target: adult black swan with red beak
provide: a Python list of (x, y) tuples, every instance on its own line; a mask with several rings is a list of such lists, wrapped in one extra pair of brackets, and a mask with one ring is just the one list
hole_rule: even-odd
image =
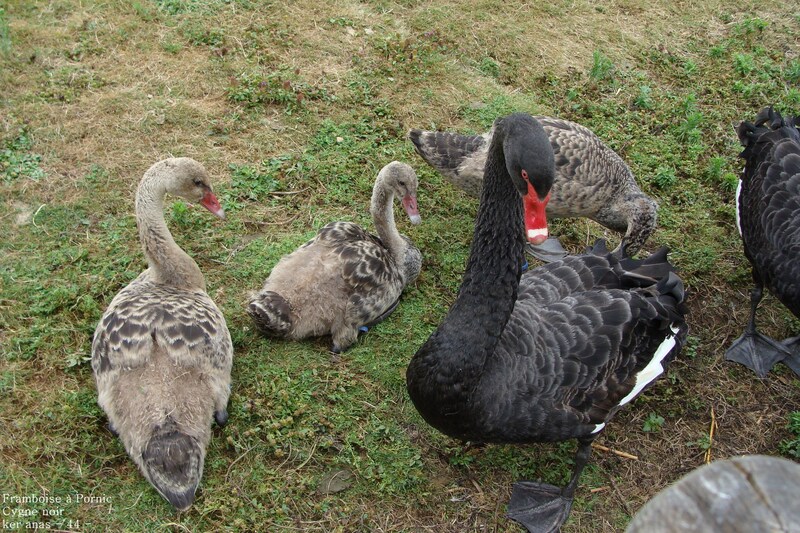
[(514, 114), (497, 120), (486, 163), (484, 184), (468, 263), (458, 295), (441, 324), (414, 356), (407, 370), (407, 387), (413, 403), (426, 421), (452, 438), (483, 443), (528, 443), (579, 439), (574, 471), (568, 484), (562, 488), (530, 481), (516, 482), (507, 513), (531, 532), (555, 532), (568, 517), (579, 476), (591, 453), (591, 443), (621, 406), (629, 402), (662, 373), (665, 365), (678, 353), (686, 335), (683, 287), (663, 249), (640, 261), (611, 254), (601, 240), (585, 254), (569, 257), (522, 274), (524, 234), (534, 243), (547, 233), (543, 207), (554, 178), (553, 153), (542, 126), (527, 114)]

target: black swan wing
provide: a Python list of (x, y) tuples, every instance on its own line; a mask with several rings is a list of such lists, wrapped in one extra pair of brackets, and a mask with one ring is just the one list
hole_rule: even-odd
[(782, 139), (774, 145), (770, 158), (759, 166), (759, 172), (763, 174), (762, 189), (766, 204), (761, 217), (765, 235), (774, 251), (788, 258), (796, 258), (800, 249), (800, 138), (796, 139), (790, 137)]
[[(686, 334), (682, 308), (683, 286), (671, 271), (656, 284), (640, 288), (605, 288), (600, 284), (587, 290), (577, 287), (589, 285), (587, 270), (563, 266), (548, 266), (552, 275), (572, 270), (577, 274), (544, 292), (540, 286), (552, 284), (535, 276), (538, 282), (521, 286), (517, 302), (494, 354), (487, 361), (481, 386), (476, 388), (474, 405), (481, 407), (478, 417), (488, 440), (508, 442), (553, 441), (576, 437), (586, 437), (598, 432), (620, 407), (628, 403), (663, 372), (663, 368), (680, 349)], [(584, 256), (574, 259), (579, 263), (597, 264), (597, 257)], [(576, 292), (559, 296), (570, 283)], [(602, 283), (613, 284), (608, 275), (602, 275)], [(595, 277), (603, 269), (595, 266)]]
[(396, 261), (379, 237), (371, 234), (356, 224), (349, 222), (335, 222), (327, 225), (320, 230), (318, 238), (333, 250), (339, 259), (342, 279), (349, 289), (352, 306), (362, 310), (363, 319), (367, 322), (376, 318), (398, 299), (404, 284)]
[(483, 180), (484, 169), (489, 143), (491, 139), (491, 132), (484, 135), (464, 135), (448, 132), (424, 131), (412, 128), (409, 133), (409, 138), (412, 142), (418, 154), (431, 166), (463, 190), (475, 198), (480, 196)]

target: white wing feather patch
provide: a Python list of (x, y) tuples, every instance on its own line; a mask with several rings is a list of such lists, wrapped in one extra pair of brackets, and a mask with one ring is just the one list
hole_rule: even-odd
[(658, 347), (653, 357), (646, 367), (639, 372), (636, 376), (636, 383), (634, 387), (619, 403), (620, 406), (624, 405), (634, 398), (650, 383), (663, 373), (664, 368), (661, 362), (670, 352), (676, 344), (676, 335), (679, 330), (677, 326), (671, 324), (670, 328), (673, 334), (665, 339)]
[(738, 182), (735, 198), (736, 214), (736, 225), (740, 236), (742, 236), (742, 232), (740, 214), (740, 198), (742, 187), (742, 182), (741, 178)]

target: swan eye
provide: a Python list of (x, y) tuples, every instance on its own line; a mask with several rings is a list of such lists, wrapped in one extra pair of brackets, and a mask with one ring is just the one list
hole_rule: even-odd
[(194, 185), (199, 186), (201, 186), (203, 184), (202, 180), (198, 179), (194, 179), (193, 181)]
[(406, 185), (406, 183), (405, 182), (401, 180), (401, 181), (398, 182), (398, 183), (401, 187), (405, 187)]
[(526, 181), (530, 181), (529, 180), (528, 174), (526, 170), (522, 169), (521, 172), (522, 179)]

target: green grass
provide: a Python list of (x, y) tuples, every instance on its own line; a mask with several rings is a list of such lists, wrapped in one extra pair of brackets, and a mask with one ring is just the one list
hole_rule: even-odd
[(1, 53), (7, 56), (11, 53), (11, 43), (9, 25), (6, 14), (5, 8), (0, 8), (0, 53)]
[[(476, 202), (455, 190), (417, 157), (405, 136), (409, 127), (484, 132), (498, 116), (517, 111), (559, 116), (588, 126), (628, 162), (642, 188), (659, 201), (659, 228), (646, 247), (668, 245), (689, 291), (691, 338), (664, 378), (607, 426), (600, 444), (639, 456), (638, 462), (597, 450), (583, 477), (566, 532), (620, 531), (637, 509), (659, 489), (702, 461), (707, 448), (717, 458), (751, 452), (796, 457), (796, 424), (785, 427), (800, 408), (800, 382), (782, 366), (764, 381), (721, 359), (724, 350), (746, 325), (750, 274), (734, 224), (733, 196), (741, 165), (734, 125), (771, 103), (783, 112), (800, 113), (800, 61), (786, 51), (797, 45), (799, 15), (791, 6), (719, 1), (699, 7), (626, 3), (415, 2), (387, 0), (283, 3), (248, 0), (139, 0), (134, 3), (63, 0), (47, 3), (22, 0), (0, 8), (0, 328), (0, 424), (11, 429), (0, 436), (0, 493), (70, 497), (52, 526), (83, 531), (195, 530), (415, 531), (518, 530), (504, 515), (512, 482), (524, 478), (564, 484), (571, 473), (574, 444), (467, 447), (428, 428), (406, 396), (404, 368), (455, 299), (471, 238)], [(236, 351), (228, 427), (213, 432), (200, 494), (192, 510), (178, 516), (139, 474), (118, 440), (105, 429), (88, 360), (93, 329), (112, 297), (145, 267), (133, 215), (133, 195), (140, 176), (153, 162), (171, 155), (195, 157), (206, 165), (228, 216), (223, 222), (175, 198), (166, 201), (166, 217), (177, 242), (201, 265), (210, 293), (226, 315)], [(393, 315), (363, 336), (338, 362), (330, 359), (328, 338), (291, 342), (263, 339), (244, 312), (248, 291), (258, 289), (274, 264), (331, 220), (352, 220), (371, 227), (368, 206), (374, 176), (391, 159), (412, 163), (420, 178), (419, 205), (424, 224), (412, 227), (398, 212), (398, 225), (424, 252), (424, 268)], [(569, 249), (579, 251), (597, 237), (620, 238), (585, 220), (561, 220), (551, 225)], [(777, 339), (800, 333), (800, 323), (772, 297), (759, 309), (759, 326)], [(350, 472), (346, 489), (329, 494), (317, 489), (335, 472)], [(713, 411), (719, 428), (712, 439), (708, 429)], [(76, 502), (77, 495), (110, 499)]]
[(41, 161), (41, 156), (29, 151), (33, 144), (33, 141), (26, 127), (20, 127), (16, 135), (9, 138), (4, 142), (5, 146), (0, 152), (0, 175), (6, 181), (11, 181), (20, 178), (28, 178), (34, 180), (38, 180), (46, 176), (40, 165)]
[(791, 434), (790, 438), (782, 441), (780, 444), (780, 450), (789, 457), (800, 458), (800, 411), (796, 411), (789, 414), (789, 421), (786, 427)]

